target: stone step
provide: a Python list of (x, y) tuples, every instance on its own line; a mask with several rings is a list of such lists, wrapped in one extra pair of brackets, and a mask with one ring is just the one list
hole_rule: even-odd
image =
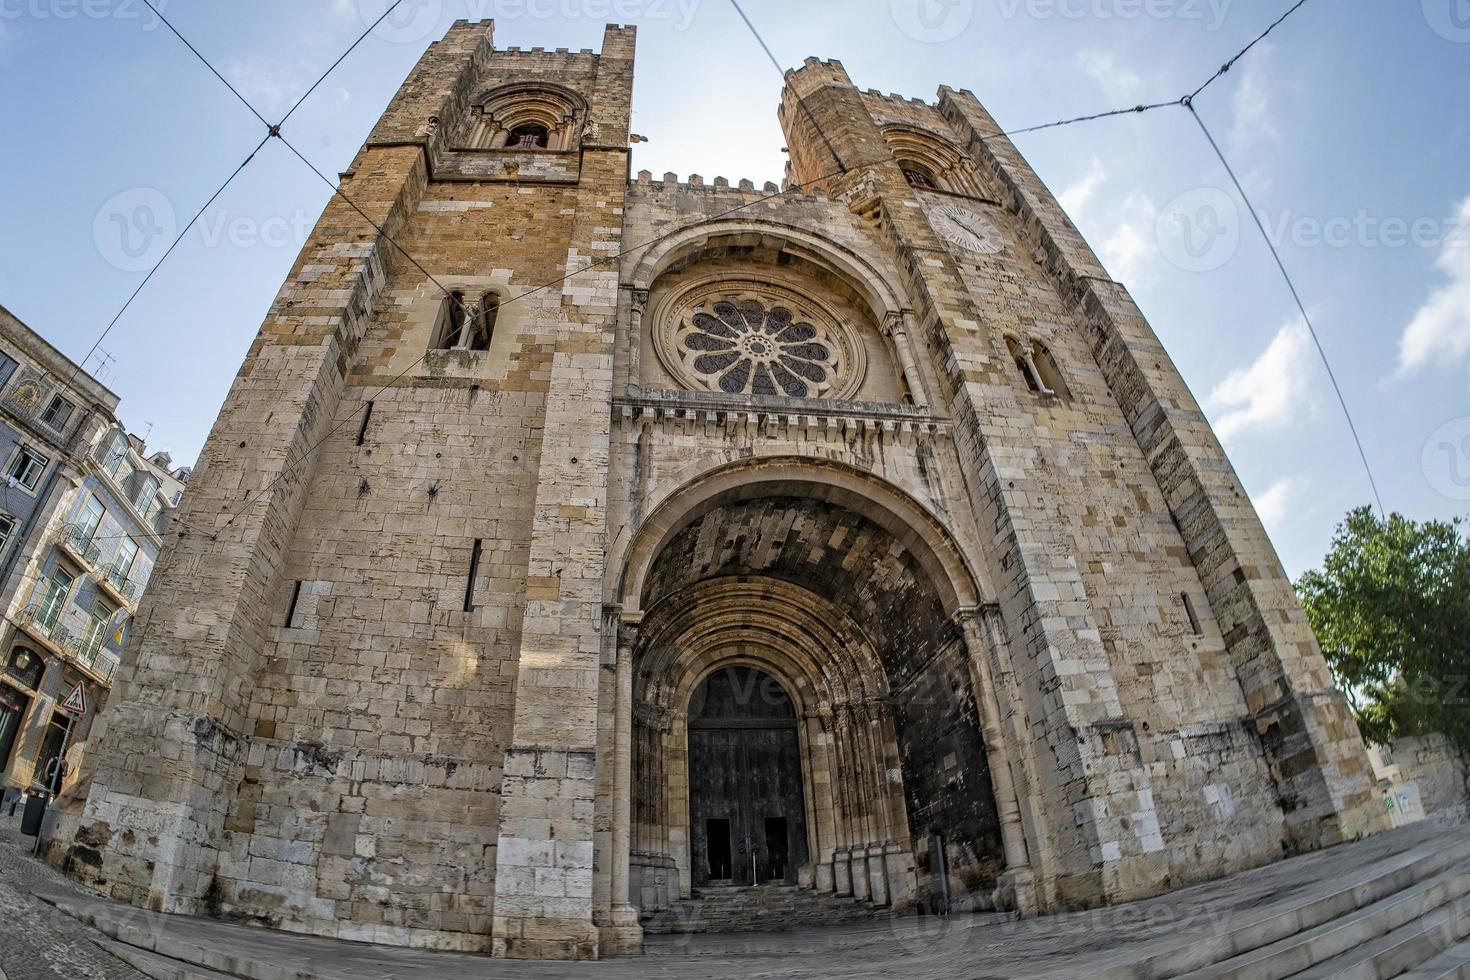
[(1470, 872), (1457, 867), (1411, 884), (1373, 902), (1360, 906), (1312, 927), (1303, 929), (1274, 942), (1185, 975), (1179, 980), (1279, 980), (1296, 975), (1343, 954), (1351, 955), (1364, 945), (1403, 927), (1411, 926), (1447, 903), (1453, 903), (1470, 893)]
[(1462, 897), (1451, 901), (1416, 920), (1294, 976), (1291, 980), (1389, 980), (1421, 965), (1470, 934), (1470, 904)]
[(1161, 942), (1158, 949), (1121, 964), (1097, 971), (1096, 980), (1164, 980), (1200, 974), (1213, 966), (1269, 947), (1380, 901), (1450, 869), (1470, 866), (1470, 831), (1461, 830), (1438, 840), (1421, 843), (1371, 864), (1348, 879), (1325, 883), (1296, 904), (1275, 907), (1268, 913), (1250, 915), (1239, 925), (1231, 925), (1211, 935), (1193, 937), (1189, 942)]
[(99, 936), (92, 939), (94, 943), (151, 980), (239, 980), (238, 976), (219, 972), (200, 966), (178, 960), (125, 943)]
[(1401, 980), (1470, 980), (1470, 940), (1463, 940), (1403, 975)]
[(642, 916), (645, 933), (653, 934), (778, 931), (844, 923), (890, 915), (892, 910), (878, 909), (851, 899), (792, 886), (703, 889), (693, 898), (675, 903), (672, 907)]

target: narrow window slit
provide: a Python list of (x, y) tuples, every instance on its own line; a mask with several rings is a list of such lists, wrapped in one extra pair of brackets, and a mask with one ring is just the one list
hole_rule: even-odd
[(288, 608), (285, 621), (286, 628), (295, 628), (296, 613), (302, 588), (304, 583), (298, 579), (295, 583), (291, 599)]
[(474, 590), (482, 553), (482, 538), (474, 541), (467, 579), (464, 606), (464, 612), (474, 612)]
[(368, 401), (365, 406), (356, 439), (356, 446), (363, 446), (365, 441), (365, 436), (370, 423), (374, 406), (374, 401)]
[(1182, 593), (1181, 597), (1183, 601), (1184, 608), (1188, 617), (1193, 634), (1197, 636), (1203, 635), (1201, 624), (1190, 596), (1186, 593)]

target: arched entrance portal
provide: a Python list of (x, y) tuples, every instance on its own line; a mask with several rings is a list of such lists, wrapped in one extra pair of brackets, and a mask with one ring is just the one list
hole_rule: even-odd
[(806, 864), (805, 808), (797, 719), (791, 698), (775, 678), (752, 667), (734, 666), (716, 670), (698, 686), (687, 715), (693, 886), (718, 885), (797, 884), (798, 870)]
[[(995, 705), (987, 633), (973, 605), (966, 610), (955, 597), (975, 594), (941, 529), (866, 503), (844, 487), (824, 487), (796, 479), (736, 481), (732, 472), (724, 488), (678, 513), (656, 512), (630, 548), (619, 658), (629, 662), (629, 896), (645, 914), (669, 907), (708, 881), (766, 880), (759, 853), (749, 876), (738, 864), (764, 843), (766, 818), (798, 811), (787, 777), (768, 772), (766, 786), (744, 783), (748, 743), (714, 732), (764, 724), (781, 731), (786, 760), (795, 741), (797, 765), (779, 764), (800, 783), (801, 829), (786, 815), (789, 857), (783, 880), (881, 905), (935, 904), (956, 895), (982, 908), (998, 894), (1003, 871), (1026, 866), (1026, 847)], [(765, 676), (782, 691), (781, 710), (755, 717), (712, 705)], [(743, 811), (735, 795), (753, 800)]]

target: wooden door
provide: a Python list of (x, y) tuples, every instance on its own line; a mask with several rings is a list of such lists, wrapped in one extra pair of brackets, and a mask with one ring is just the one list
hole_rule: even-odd
[(807, 852), (800, 756), (795, 711), (787, 695), (773, 679), (751, 668), (737, 667), (718, 672), (705, 681), (692, 702), (688, 723), (692, 869), (693, 885), (794, 883)]

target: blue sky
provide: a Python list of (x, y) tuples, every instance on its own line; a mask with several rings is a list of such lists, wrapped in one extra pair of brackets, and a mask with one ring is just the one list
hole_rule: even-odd
[[(1197, 107), (1236, 166), (1297, 281), (1358, 421), (1387, 506), (1420, 519), (1470, 513), (1470, 141), (1463, 95), (1470, 90), (1470, 2), (1464, 0), (1312, 0), (1200, 99)], [(1331, 388), (1269, 255), (1192, 120), (1179, 108), (1018, 136), (1019, 147), (1064, 203), (1114, 276), (1128, 285), (1217, 426), (1292, 575), (1318, 562), (1342, 513), (1371, 495)], [(179, 228), (263, 136), (260, 125), (137, 0), (0, 0), (0, 125), (9, 138), (0, 165), (5, 201), (0, 249), (0, 301), (72, 357), (83, 355), (157, 255), (162, 230)], [(1008, 129), (1184, 94), (1286, 9), (1288, 0), (744, 0), (747, 12), (785, 65), (811, 54), (842, 59), (858, 86), (931, 99), (940, 83), (972, 89)], [(726, 0), (408, 0), (409, 9), (363, 44), (289, 122), (285, 133), (328, 175), (345, 166), (425, 45), (458, 17), (495, 17), (500, 46), (597, 47), (606, 21), (640, 24), (634, 129), (651, 140), (635, 149), (634, 169), (779, 181), (785, 165), (775, 113), (782, 81)], [(102, 346), (115, 357), (103, 379), (121, 395), (123, 420), (184, 463), (195, 458), (252, 336), (330, 191), (279, 144), (268, 144), (186, 239)], [(279, 116), (383, 8), (385, 0), (170, 0), (160, 8), (268, 118)]]

